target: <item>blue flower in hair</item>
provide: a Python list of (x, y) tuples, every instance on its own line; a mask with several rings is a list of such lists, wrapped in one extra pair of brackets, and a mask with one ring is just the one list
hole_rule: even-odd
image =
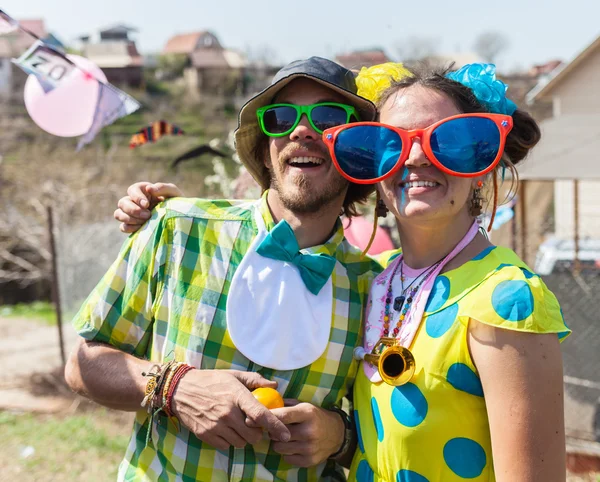
[(447, 78), (458, 82), (470, 88), (480, 103), (490, 112), (508, 115), (512, 115), (517, 108), (516, 104), (506, 97), (506, 91), (508, 87), (504, 82), (496, 79), (496, 66), (493, 64), (474, 63), (476, 64), (467, 64), (457, 71), (447, 74)]

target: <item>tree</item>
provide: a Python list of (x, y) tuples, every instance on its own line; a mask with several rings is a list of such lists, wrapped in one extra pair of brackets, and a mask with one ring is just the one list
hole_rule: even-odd
[(245, 56), (248, 63), (256, 67), (260, 67), (277, 66), (281, 64), (281, 60), (280, 60), (276, 50), (270, 46), (265, 44), (255, 46), (247, 46), (245, 50)]
[(437, 53), (437, 47), (439, 44), (439, 40), (431, 37), (426, 37), (412, 36), (396, 43), (395, 48), (397, 54), (401, 62), (406, 63), (416, 62), (425, 60)]
[(508, 37), (501, 33), (492, 31), (493, 32), (484, 32), (477, 37), (474, 44), (474, 50), (484, 61), (494, 64), (497, 58), (509, 45)]
[(187, 54), (174, 54), (173, 53), (160, 55), (158, 62), (158, 69), (161, 73), (164, 80), (171, 80), (176, 79), (182, 76), (186, 67), (189, 65), (189, 58)]

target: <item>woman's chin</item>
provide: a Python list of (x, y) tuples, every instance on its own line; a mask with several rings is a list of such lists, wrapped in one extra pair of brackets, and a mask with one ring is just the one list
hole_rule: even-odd
[(440, 209), (436, 207), (426, 203), (419, 201), (411, 201), (405, 206), (399, 208), (400, 218), (403, 218), (411, 220), (434, 218), (440, 215)]

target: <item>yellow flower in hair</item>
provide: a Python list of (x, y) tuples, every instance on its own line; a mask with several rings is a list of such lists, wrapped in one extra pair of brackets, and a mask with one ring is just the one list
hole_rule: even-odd
[(392, 80), (397, 81), (412, 75), (410, 71), (404, 67), (402, 63), (387, 62), (367, 68), (363, 67), (357, 75), (356, 82), (358, 89), (358, 95), (363, 97), (375, 103), (377, 102), (381, 95), (391, 84)]

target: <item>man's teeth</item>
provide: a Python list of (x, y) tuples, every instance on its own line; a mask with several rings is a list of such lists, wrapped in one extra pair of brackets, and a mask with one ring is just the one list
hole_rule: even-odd
[(435, 187), (439, 184), (438, 183), (430, 181), (414, 181), (410, 182), (404, 182), (403, 185), (404, 188), (425, 187)]
[(323, 159), (314, 157), (292, 157), (294, 158), (290, 158), (288, 162), (291, 164), (315, 164), (319, 165), (323, 163)]

